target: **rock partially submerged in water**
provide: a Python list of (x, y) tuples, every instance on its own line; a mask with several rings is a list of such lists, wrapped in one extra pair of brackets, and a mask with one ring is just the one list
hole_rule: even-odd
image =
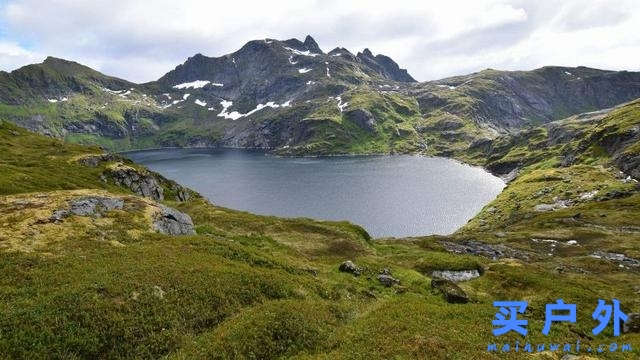
[(458, 282), (467, 281), (478, 277), (481, 275), (477, 269), (473, 269), (471, 270), (436, 270), (431, 273), (431, 277), (437, 279), (443, 279), (448, 280), (454, 282)]
[(450, 303), (467, 303), (469, 300), (468, 296), (458, 285), (453, 282), (449, 280), (443, 279), (433, 279), (431, 282), (431, 287), (442, 293), (446, 301)]

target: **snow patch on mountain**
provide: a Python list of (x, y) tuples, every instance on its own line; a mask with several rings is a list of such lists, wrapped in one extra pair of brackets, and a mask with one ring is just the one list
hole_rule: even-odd
[(314, 53), (313, 54), (310, 50), (302, 51), (288, 47), (284, 47), (284, 49), (288, 50), (297, 55), (313, 57), (320, 55), (321, 54)]
[(312, 70), (313, 69), (307, 68), (301, 68), (303, 69), (298, 69), (298, 72), (303, 74), (308, 72)]
[(293, 65), (297, 64), (299, 62), (297, 61), (293, 61), (293, 56), (290, 56), (289, 59), (288, 58), (290, 64)]
[(234, 102), (230, 101), (223, 100), (219, 103), (221, 104), (223, 108), (219, 114), (216, 116), (221, 117), (223, 117), (227, 119), (236, 120), (244, 116), (244, 115), (236, 111), (232, 111), (231, 113), (227, 112), (228, 108), (232, 106)]
[(338, 105), (337, 105), (341, 113), (342, 112), (343, 112), (346, 107), (348, 106), (348, 102), (342, 103), (342, 101), (341, 96), (337, 96), (335, 99), (338, 101)]
[(183, 100), (187, 100), (187, 99), (190, 95), (191, 94), (187, 93), (183, 95)]
[(101, 89), (102, 90), (113, 95), (117, 95), (123, 92), (125, 90), (112, 90), (105, 87)]
[(222, 100), (220, 103), (223, 107), (222, 111), (218, 115), (219, 117), (223, 117), (227, 119), (236, 120), (240, 118), (249, 116), (263, 109), (268, 107), (272, 108), (289, 107), (291, 106), (291, 99), (281, 104), (278, 104), (272, 101), (270, 101), (265, 104), (258, 104), (255, 109), (243, 114), (236, 111), (228, 112), (227, 110), (233, 105), (233, 101)]
[(201, 99), (196, 99), (194, 102), (195, 104), (200, 106), (204, 107), (208, 104), (206, 102), (199, 100)]
[(173, 88), (178, 89), (186, 89), (191, 88), (196, 89), (201, 88), (205, 86), (211, 82), (207, 80), (195, 80), (195, 81), (178, 84), (173, 86)]

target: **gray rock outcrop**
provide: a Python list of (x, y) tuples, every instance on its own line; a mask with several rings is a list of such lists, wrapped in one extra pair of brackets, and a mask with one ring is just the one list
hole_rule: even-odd
[(129, 166), (117, 165), (106, 170), (104, 174), (118, 185), (127, 187), (136, 194), (156, 200), (164, 200), (164, 190), (156, 178), (156, 177), (149, 173), (144, 172)]
[(99, 196), (86, 196), (71, 201), (69, 209), (61, 209), (54, 211), (50, 218), (49, 216), (48, 222), (52, 222), (57, 223), (72, 215), (83, 216), (94, 216), (98, 217), (103, 215), (106, 212), (118, 209), (122, 209), (124, 205), (124, 201), (118, 198)]
[(154, 214), (153, 221), (153, 229), (161, 233), (169, 235), (192, 235), (196, 233), (193, 222), (190, 216), (175, 209), (163, 205), (159, 205), (159, 211)]

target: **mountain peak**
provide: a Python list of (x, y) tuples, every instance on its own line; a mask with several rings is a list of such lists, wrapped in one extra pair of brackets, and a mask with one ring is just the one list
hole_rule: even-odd
[(309, 35), (307, 35), (303, 44), (308, 50), (314, 53), (318, 53), (322, 54), (323, 52), (320, 48), (316, 41)]
[(373, 55), (371, 51), (367, 48), (365, 48), (362, 53), (364, 55), (369, 57), (373, 57)]

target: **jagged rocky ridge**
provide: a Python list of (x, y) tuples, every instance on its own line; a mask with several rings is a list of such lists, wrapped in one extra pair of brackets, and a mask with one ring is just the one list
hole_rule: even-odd
[(304, 41), (267, 39), (250, 41), (236, 52), (218, 57), (195, 55), (156, 81), (144, 84), (136, 84), (104, 75), (79, 64), (54, 58), (7, 73), (0, 73), (0, 101), (7, 106), (0, 109), (0, 116), (32, 130), (76, 142), (98, 144), (113, 150), (167, 146), (216, 146), (258, 148), (289, 155), (310, 154), (416, 152), (447, 156), (472, 144), (579, 113), (610, 107), (640, 97), (640, 73), (585, 68), (547, 67), (530, 71), (507, 71), (487, 70), (468, 75), (419, 83), (389, 57), (373, 54), (368, 48), (354, 55), (345, 48), (336, 48), (325, 54), (312, 37), (307, 36)]

